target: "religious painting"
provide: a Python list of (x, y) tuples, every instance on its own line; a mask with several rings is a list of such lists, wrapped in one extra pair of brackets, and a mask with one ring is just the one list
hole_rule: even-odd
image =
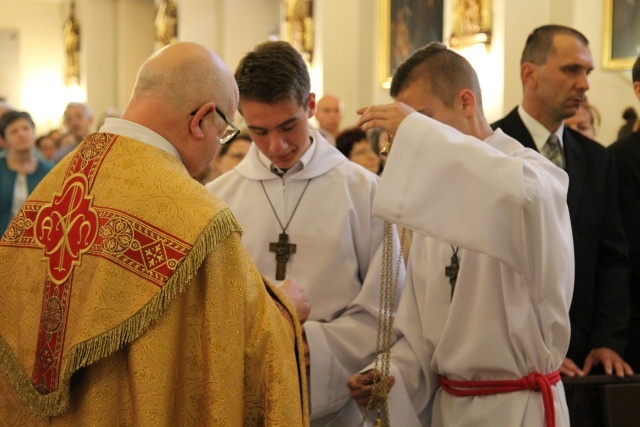
[(313, 58), (314, 40), (313, 0), (283, 0), (285, 9), (285, 19), (282, 34), (285, 41), (289, 42), (295, 49), (299, 51), (307, 63), (311, 63)]
[(443, 40), (443, 0), (379, 0), (379, 6), (380, 50), (379, 54), (380, 60), (379, 70), (380, 80), (384, 87), (389, 87), (391, 77), (400, 64), (405, 60), (416, 50), (431, 42)]
[(492, 25), (491, 0), (453, 0), (453, 10), (452, 35), (450, 41), (450, 45), (454, 47), (480, 43), (490, 43)]
[(630, 69), (640, 53), (640, 0), (604, 0), (604, 20), (603, 53), (603, 68), (606, 70), (621, 70)]

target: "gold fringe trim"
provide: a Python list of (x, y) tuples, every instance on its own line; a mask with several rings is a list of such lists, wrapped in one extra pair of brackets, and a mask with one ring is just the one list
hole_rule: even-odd
[(164, 285), (142, 309), (114, 328), (100, 335), (83, 342), (72, 348), (63, 367), (58, 389), (46, 395), (40, 394), (34, 387), (5, 340), (0, 336), (0, 369), (14, 388), (23, 402), (36, 417), (43, 418), (60, 415), (68, 409), (70, 398), (70, 377), (78, 370), (112, 354), (138, 338), (155, 322), (163, 315), (167, 307), (176, 296), (184, 291), (194, 277), (210, 251), (220, 242), (226, 239), (234, 232), (242, 233), (241, 229), (230, 209), (226, 208), (215, 215), (213, 219), (205, 228), (194, 244), (191, 250)]

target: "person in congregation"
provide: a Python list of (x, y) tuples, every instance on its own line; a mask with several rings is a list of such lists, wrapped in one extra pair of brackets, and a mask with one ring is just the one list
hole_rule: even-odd
[(35, 125), (29, 113), (11, 110), (0, 116), (0, 136), (5, 142), (6, 156), (0, 157), (0, 236), (4, 233), (13, 217), (18, 214), (27, 198), (46, 175), (54, 166), (35, 155), (34, 149), (36, 141), (35, 136)]
[(304, 320), (309, 308), (300, 287), (289, 281), (287, 293), (294, 304), (261, 277), (241, 243), (241, 228), (226, 205), (192, 179), (216, 153), (219, 143), (227, 143), (237, 134), (230, 124), (237, 107), (237, 88), (230, 70), (212, 51), (196, 43), (176, 42), (156, 52), (141, 65), (129, 103), (120, 119), (109, 118), (99, 132), (88, 135), (74, 153), (61, 160), (29, 198), (0, 243), (0, 280), (5, 291), (0, 294), (0, 419), (6, 425), (156, 425), (161, 426), (194, 425), (304, 425), (308, 422), (302, 341), (298, 315)]
[(221, 146), (217, 154), (214, 158), (205, 168), (202, 172), (194, 177), (196, 180), (204, 185), (232, 169), (239, 164), (246, 155), (251, 145), (251, 138), (246, 134), (241, 133), (232, 141)]
[[(614, 155), (616, 161), (618, 174), (620, 211), (622, 219), (629, 241), (629, 252), (631, 271), (630, 292), (631, 314), (628, 329), (628, 341), (625, 353), (625, 359), (635, 372), (640, 372), (640, 132), (636, 131), (614, 142), (609, 148)], [(633, 91), (640, 101), (640, 55), (634, 63), (632, 70)]]
[[(244, 230), (243, 241), (260, 271), (272, 282), (292, 278), (306, 290), (312, 311), (304, 326), (310, 391), (311, 425), (357, 425), (361, 416), (359, 408), (350, 398), (344, 384), (354, 371), (371, 358), (375, 350), (380, 289), (383, 221), (372, 217), (372, 206), (379, 180), (377, 176), (351, 162), (317, 132), (310, 130), (309, 121), (316, 109), (315, 94), (311, 92), (308, 69), (300, 53), (287, 42), (275, 41), (260, 44), (242, 58), (234, 74), (239, 88), (239, 110), (246, 124), (253, 143), (243, 161), (231, 171), (205, 186), (230, 206)], [(396, 233), (388, 237), (393, 240), (394, 260), (399, 260), (399, 242)], [(399, 280), (404, 277), (404, 266), (400, 262)]]
[(572, 116), (564, 120), (565, 125), (571, 128), (589, 138), (595, 140), (599, 126), (600, 128), (601, 120), (601, 115), (598, 109), (589, 102), (586, 98), (584, 100), (580, 105), (576, 113)]
[[(573, 250), (566, 196), (568, 185), (567, 174), (538, 153), (529, 150), (499, 130), (493, 131), (484, 116), (478, 75), (466, 59), (437, 41), (420, 49), (399, 66), (392, 79), (390, 93), (396, 102), (359, 109), (361, 128), (381, 127), (393, 137), (393, 143), (374, 205), (374, 215), (414, 230), (405, 286), (394, 327), (398, 338), (391, 351), (391, 365), (399, 370), (388, 401), (392, 425), (538, 426), (545, 425), (569, 426), (569, 421), (563, 386), (558, 372), (569, 345), (570, 328), (568, 312), (573, 285)], [(366, 369), (348, 380), (351, 396), (365, 408), (376, 389), (378, 372)]]
[(57, 163), (68, 154), (75, 149), (90, 132), (94, 119), (93, 113), (88, 104), (77, 102), (70, 102), (66, 107), (63, 115), (64, 123), (69, 134), (74, 135), (74, 142), (65, 146), (61, 141), (61, 147), (54, 157), (53, 161)]
[(315, 114), (315, 118), (319, 126), (318, 130), (325, 139), (335, 146), (335, 140), (340, 132), (340, 128), (344, 113), (344, 104), (342, 100), (334, 95), (326, 94), (317, 101), (317, 106)]
[(583, 34), (571, 28), (558, 25), (547, 25), (535, 29), (528, 37), (521, 58), (521, 77), (524, 91), (522, 104), (514, 109), (505, 117), (491, 125), (521, 142), (524, 146), (540, 152), (569, 174), (570, 183), (567, 201), (569, 207), (575, 252), (575, 284), (570, 313), (571, 323), (571, 341), (568, 353), (561, 370), (565, 376), (582, 376), (595, 371), (621, 377), (633, 374), (632, 370), (623, 358), (627, 340), (627, 325), (630, 313), (629, 298), (629, 273), (627, 240), (621, 221), (618, 203), (618, 180), (614, 159), (605, 147), (566, 126), (563, 121), (577, 112), (589, 87), (588, 76), (594, 65), (588, 41)]
[[(13, 110), (13, 109), (10, 104), (7, 103), (4, 98), (0, 97), (0, 118), (1, 118), (3, 114), (9, 111)], [(0, 135), (0, 156), (5, 156), (6, 154), (6, 149), (4, 141), (2, 137)]]
[(380, 170), (378, 174), (381, 175), (384, 169), (385, 164), (388, 156), (379, 154), (383, 151), (388, 141), (388, 136), (386, 132), (379, 128), (371, 128), (366, 131), (367, 138), (370, 140), (373, 150), (380, 155), (381, 165)]
[(617, 138), (619, 140), (633, 133), (637, 129), (638, 115), (637, 111), (632, 107), (626, 107), (622, 114), (622, 118), (625, 123), (619, 128)]
[(347, 129), (340, 133), (336, 139), (336, 148), (351, 161), (356, 163), (364, 167), (373, 173), (378, 174), (381, 168), (381, 163), (379, 154), (373, 150), (372, 146), (365, 132), (358, 127)]
[(49, 135), (42, 135), (36, 139), (35, 144), (39, 154), (45, 161), (52, 162), (54, 156), (58, 148), (57, 141)]

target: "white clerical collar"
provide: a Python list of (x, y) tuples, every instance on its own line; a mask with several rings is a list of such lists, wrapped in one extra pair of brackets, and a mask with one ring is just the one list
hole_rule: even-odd
[(262, 164), (266, 167), (273, 173), (281, 177), (287, 175), (291, 175), (297, 172), (302, 170), (309, 165), (315, 153), (318, 144), (314, 144), (314, 139), (312, 135), (310, 135), (311, 142), (308, 148), (297, 163), (290, 168), (285, 171), (280, 169), (271, 162), (269, 158), (265, 155), (258, 148), (258, 156)]
[(134, 139), (138, 141), (143, 142), (165, 151), (174, 156), (182, 162), (181, 157), (177, 150), (170, 142), (160, 135), (148, 128), (136, 123), (126, 120), (118, 118), (107, 118), (104, 124), (99, 130), (99, 132), (110, 133), (115, 134)]
[[(544, 126), (525, 111), (521, 104), (518, 108), (518, 113), (523, 122), (531, 135), (538, 150), (540, 152), (548, 139), (550, 133)], [(564, 122), (562, 122), (558, 129), (554, 132), (560, 143), (561, 147), (563, 147), (563, 139), (562, 139), (564, 128)]]

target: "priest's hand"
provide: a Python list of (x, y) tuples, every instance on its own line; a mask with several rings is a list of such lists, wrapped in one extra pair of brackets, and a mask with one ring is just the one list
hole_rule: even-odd
[(379, 127), (383, 129), (394, 137), (400, 124), (407, 116), (416, 110), (403, 103), (396, 102), (391, 104), (370, 106), (361, 108), (356, 111), (361, 116), (356, 125), (361, 127), (365, 131), (371, 128)]
[(308, 319), (311, 308), (305, 290), (291, 279), (286, 279), (278, 285), (278, 290), (286, 296), (295, 309), (300, 324), (302, 324)]
[[(383, 402), (383, 396), (380, 395), (380, 389), (381, 385), (380, 381), (381, 377), (381, 372), (373, 369), (356, 374), (348, 380), (347, 385), (350, 390), (350, 397), (354, 399), (360, 406), (370, 409), (377, 409), (379, 405)], [(388, 381), (389, 392), (394, 385), (395, 383), (395, 376), (389, 376)]]
[(611, 349), (602, 347), (603, 348), (598, 348), (592, 349), (586, 358), (583, 368), (585, 375), (589, 374), (592, 368), (600, 364), (602, 364), (604, 370), (607, 375), (612, 375), (615, 373), (616, 376), (621, 378), (625, 376), (629, 376), (633, 375), (633, 370), (622, 358), (618, 353)]

